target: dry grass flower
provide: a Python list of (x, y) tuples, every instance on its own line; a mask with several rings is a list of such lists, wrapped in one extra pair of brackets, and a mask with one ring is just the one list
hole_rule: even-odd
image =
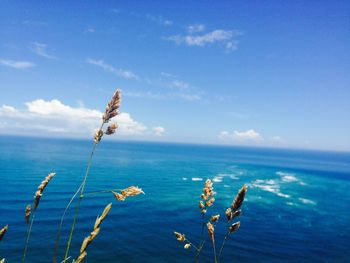
[(102, 129), (99, 129), (99, 130), (95, 132), (94, 137), (94, 142), (97, 144), (100, 142), (104, 133), (103, 133)]
[(123, 201), (127, 198), (125, 196), (116, 192), (112, 191), (113, 194), (118, 201)]
[(178, 241), (183, 242), (185, 242), (186, 239), (184, 234), (182, 234), (178, 232), (174, 231), (174, 233)]
[(144, 193), (141, 188), (140, 188), (136, 186), (131, 186), (127, 188), (120, 191), (120, 193), (114, 192), (116, 191), (111, 191), (115, 197), (118, 201), (123, 201), (127, 198), (125, 197), (130, 197), (135, 196), (140, 194), (144, 194)]
[(0, 260), (0, 263), (5, 263), (5, 258), (4, 258)]
[(214, 225), (209, 222), (208, 221), (207, 226), (209, 236), (212, 241), (214, 240)]
[(107, 129), (105, 133), (106, 135), (110, 135), (114, 134), (116, 130), (118, 127), (119, 126), (115, 123), (110, 124), (107, 128)]
[(242, 206), (247, 189), (245, 185), (239, 190), (237, 195), (232, 203), (231, 207), (226, 209), (225, 214), (227, 221), (227, 231), (223, 239), (222, 245), (219, 253), (217, 254), (216, 250), (215, 233), (215, 227), (217, 227), (213, 224), (219, 222), (220, 214), (213, 215), (208, 219), (206, 219), (207, 208), (208, 209), (214, 205), (215, 199), (213, 196), (216, 194), (213, 187), (213, 182), (209, 179), (207, 179), (202, 190), (201, 199), (198, 206), (201, 212), (202, 216), (202, 223), (201, 240), (199, 246), (196, 246), (187, 239), (184, 234), (178, 232), (174, 232), (177, 240), (181, 242), (185, 242), (184, 248), (187, 249), (192, 246), (196, 249), (196, 253), (195, 262), (198, 263), (200, 254), (202, 251), (205, 244), (206, 239), (204, 235), (204, 230), (206, 225), (208, 233), (209, 238), (211, 241), (213, 248), (214, 263), (218, 263), (224, 247), (225, 243), (228, 238), (230, 234), (238, 230), (240, 226), (240, 222), (230, 223), (233, 219), (241, 215), (241, 210), (239, 210)]
[(29, 222), (30, 217), (31, 213), (31, 206), (29, 203), (26, 207), (25, 212), (25, 223), (28, 224)]
[(240, 222), (239, 221), (235, 223), (230, 226), (229, 229), (230, 233), (232, 233), (239, 229), (240, 225)]
[(34, 197), (33, 210), (35, 211), (37, 208), (42, 195), (45, 188), (50, 181), (56, 174), (57, 173), (50, 173), (41, 183), (38, 187)]
[(121, 94), (120, 90), (116, 90), (109, 103), (108, 103), (102, 118), (104, 123), (108, 123), (110, 119), (118, 115), (119, 113), (119, 109), (121, 102)]
[(95, 222), (93, 230), (90, 234), (90, 235), (85, 238), (82, 243), (80, 250), (80, 254), (78, 258), (74, 261), (77, 263), (83, 262), (87, 254), (86, 251), (87, 248), (100, 232), (100, 226), (102, 222), (105, 218), (109, 212), (112, 206), (112, 202), (105, 207), (105, 208), (101, 216), (97, 217), (96, 221)]
[(244, 200), (245, 195), (247, 190), (247, 186), (245, 184), (239, 191), (233, 202), (231, 206), (232, 210), (235, 211), (239, 209), (241, 207)]
[(127, 197), (131, 196), (135, 196), (140, 194), (144, 194), (144, 193), (141, 188), (140, 188), (136, 186), (131, 186), (127, 188), (122, 190), (121, 193), (123, 195)]
[(231, 221), (233, 217), (232, 210), (231, 208), (227, 208), (225, 212), (226, 217), (228, 222), (230, 222)]
[(2, 240), (4, 236), (8, 229), (8, 225), (5, 225), (0, 231), (0, 242)]
[(219, 220), (220, 216), (219, 214), (212, 216), (210, 219), (211, 222), (217, 222)]

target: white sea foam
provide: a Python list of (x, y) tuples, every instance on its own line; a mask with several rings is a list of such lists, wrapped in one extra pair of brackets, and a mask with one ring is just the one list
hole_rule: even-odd
[(316, 202), (312, 200), (303, 198), (299, 198), (299, 201), (305, 204), (316, 205)]
[(222, 182), (223, 178), (223, 176), (216, 176), (213, 178), (213, 182), (220, 183), (218, 182)]
[(195, 177), (194, 178), (193, 176), (192, 181), (203, 181), (203, 178)]
[(280, 186), (276, 180), (268, 179), (270, 180), (263, 180), (259, 179), (252, 182), (251, 185), (252, 188), (258, 188), (264, 191), (266, 191), (277, 195), (278, 196), (285, 198), (290, 198), (290, 195), (282, 193), (280, 190)]
[(299, 182), (300, 185), (305, 185), (305, 183), (303, 182), (295, 176), (295, 174), (279, 171), (275, 173), (277, 174), (275, 175), (279, 175), (280, 176), (282, 181), (288, 183), (295, 182)]
[(225, 184), (224, 187), (226, 188), (230, 188), (230, 185)]
[(182, 180), (187, 181), (188, 179), (189, 178), (183, 177)]
[(233, 180), (238, 180), (239, 178), (236, 174), (230, 173), (220, 173), (216, 176), (221, 177), (229, 177)]

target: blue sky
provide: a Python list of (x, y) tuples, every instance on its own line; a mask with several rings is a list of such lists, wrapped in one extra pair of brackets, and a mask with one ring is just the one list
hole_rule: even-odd
[(121, 123), (119, 138), (125, 139), (204, 143), (341, 150), (350, 150), (350, 87), (349, 66), (350, 62), (349, 1), (140, 1), (61, 1), (56, 3), (44, 1), (2, 1), (0, 7), (0, 133), (60, 137), (85, 137), (90, 136), (107, 101), (117, 87), (121, 87), (123, 94), (122, 114), (117, 121)]

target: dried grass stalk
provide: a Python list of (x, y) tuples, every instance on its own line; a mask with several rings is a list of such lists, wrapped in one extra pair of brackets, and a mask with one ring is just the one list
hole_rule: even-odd
[(108, 123), (110, 119), (118, 115), (119, 113), (119, 109), (121, 102), (121, 92), (120, 90), (116, 90), (109, 103), (108, 103), (102, 118), (104, 123)]
[(105, 208), (101, 216), (98, 216), (95, 222), (93, 230), (90, 234), (90, 235), (85, 238), (82, 243), (80, 250), (80, 254), (78, 258), (77, 258), (75, 262), (78, 263), (83, 262), (87, 254), (86, 251), (87, 248), (100, 232), (100, 226), (102, 222), (105, 218), (109, 212), (112, 206), (112, 202), (105, 207)]
[(119, 193), (112, 191), (113, 194), (118, 201), (123, 201), (127, 198), (125, 197), (130, 197), (135, 196), (141, 194), (145, 194), (142, 190), (142, 189), (136, 186), (131, 186), (127, 188), (120, 191), (120, 193)]
[(105, 133), (106, 135), (110, 135), (114, 134), (116, 130), (118, 127), (119, 126), (115, 123), (110, 124), (107, 128), (107, 129)]
[(211, 240), (214, 241), (214, 225), (209, 222), (207, 224), (208, 233)]
[(141, 194), (145, 194), (144, 193), (141, 188), (140, 188), (136, 186), (131, 186), (127, 188), (122, 190), (121, 193), (123, 195), (127, 197), (134, 196)]
[(123, 201), (127, 198), (125, 196), (119, 193), (112, 191), (113, 194), (118, 201)]
[(94, 142), (97, 144), (100, 142), (104, 133), (103, 133), (102, 129), (99, 129), (99, 130), (95, 132), (94, 137)]
[(229, 227), (229, 232), (232, 233), (238, 230), (240, 226), (240, 221), (237, 222), (233, 224)]
[(28, 224), (29, 222), (30, 217), (31, 213), (31, 206), (29, 203), (26, 207), (25, 212), (25, 223)]
[(185, 239), (185, 235), (175, 231), (174, 233), (178, 241), (183, 242), (185, 242), (186, 238)]
[(75, 262), (75, 263), (79, 263), (83, 262), (83, 261), (87, 255), (88, 254), (84, 251), (85, 252), (81, 253)]
[(0, 242), (2, 240), (4, 236), (8, 229), (8, 225), (5, 225), (0, 231)]
[(232, 210), (235, 211), (237, 210), (242, 206), (247, 189), (247, 187), (245, 184), (239, 191), (233, 202), (231, 206)]
[(219, 220), (220, 216), (219, 214), (212, 216), (210, 219), (211, 222), (217, 222)]
[(44, 190), (47, 185), (50, 181), (56, 174), (57, 173), (50, 173), (41, 183), (38, 187), (34, 197), (34, 201), (33, 206), (34, 212), (37, 209), (38, 205)]

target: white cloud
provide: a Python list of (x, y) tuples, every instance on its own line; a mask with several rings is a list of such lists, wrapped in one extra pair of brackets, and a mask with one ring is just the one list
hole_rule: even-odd
[(34, 53), (45, 58), (50, 59), (56, 59), (56, 57), (49, 54), (48, 55), (47, 49), (47, 45), (42, 43), (41, 43), (36, 42), (32, 43), (32, 48), (31, 48)]
[(107, 72), (110, 72), (115, 74), (121, 77), (128, 79), (139, 79), (139, 77), (134, 73), (128, 70), (125, 70), (113, 67), (113, 66), (106, 63), (102, 60), (96, 60), (88, 58), (86, 61), (86, 63), (91, 64), (97, 66), (101, 68)]
[(205, 25), (203, 24), (191, 24), (193, 25), (189, 25), (187, 28), (187, 32), (190, 34), (191, 34), (204, 31), (205, 29)]
[(172, 26), (174, 24), (173, 21), (169, 20), (170, 19), (165, 19), (165, 18), (159, 15), (157, 16), (151, 14), (147, 14), (146, 13), (145, 18), (151, 21), (167, 27)]
[[(0, 133), (6, 133), (8, 132), (20, 134), (43, 134), (52, 133), (58, 136), (84, 136), (91, 135), (99, 125), (101, 121), (102, 112), (96, 110), (83, 107), (73, 107), (65, 104), (56, 99), (50, 101), (46, 101), (42, 99), (38, 99), (30, 102), (25, 103), (26, 107), (23, 111), (7, 105), (0, 106)], [(149, 135), (147, 127), (141, 123), (133, 119), (129, 113), (122, 112), (113, 119), (117, 122), (119, 127), (117, 131), (120, 136), (144, 136)], [(162, 129), (157, 129), (158, 133), (162, 133)]]
[(35, 65), (34, 63), (27, 61), (20, 61), (10, 60), (0, 59), (0, 65), (6, 66), (17, 69), (25, 69), (34, 67)]
[(238, 48), (237, 47), (238, 41), (234, 38), (241, 34), (237, 31), (217, 29), (210, 32), (202, 34), (192, 35), (194, 34), (184, 35), (176, 35), (168, 37), (162, 38), (165, 40), (171, 41), (179, 45), (195, 46), (204, 47), (213, 44), (220, 44), (224, 46), (226, 52), (230, 52)]
[(89, 29), (88, 27), (85, 31), (85, 33), (95, 33), (96, 31), (94, 28), (90, 27)]
[(170, 82), (169, 86), (175, 88), (182, 89), (186, 89), (190, 88), (190, 84), (186, 82), (179, 80), (174, 80)]
[(165, 128), (160, 126), (156, 126), (158, 127), (153, 127), (152, 130), (154, 131), (155, 135), (160, 137), (161, 135), (162, 137), (165, 131)]
[(282, 137), (278, 136), (273, 136), (272, 138), (271, 136), (271, 141), (276, 144), (285, 144), (286, 142)]
[(236, 131), (236, 130), (231, 133), (227, 131), (223, 131), (218, 135), (219, 139), (224, 140), (244, 141), (260, 141), (263, 139), (261, 135), (259, 133), (252, 129), (248, 129), (250, 130), (239, 132), (241, 131)]
[(173, 25), (173, 21), (167, 20), (164, 21), (164, 26), (172, 26)]

